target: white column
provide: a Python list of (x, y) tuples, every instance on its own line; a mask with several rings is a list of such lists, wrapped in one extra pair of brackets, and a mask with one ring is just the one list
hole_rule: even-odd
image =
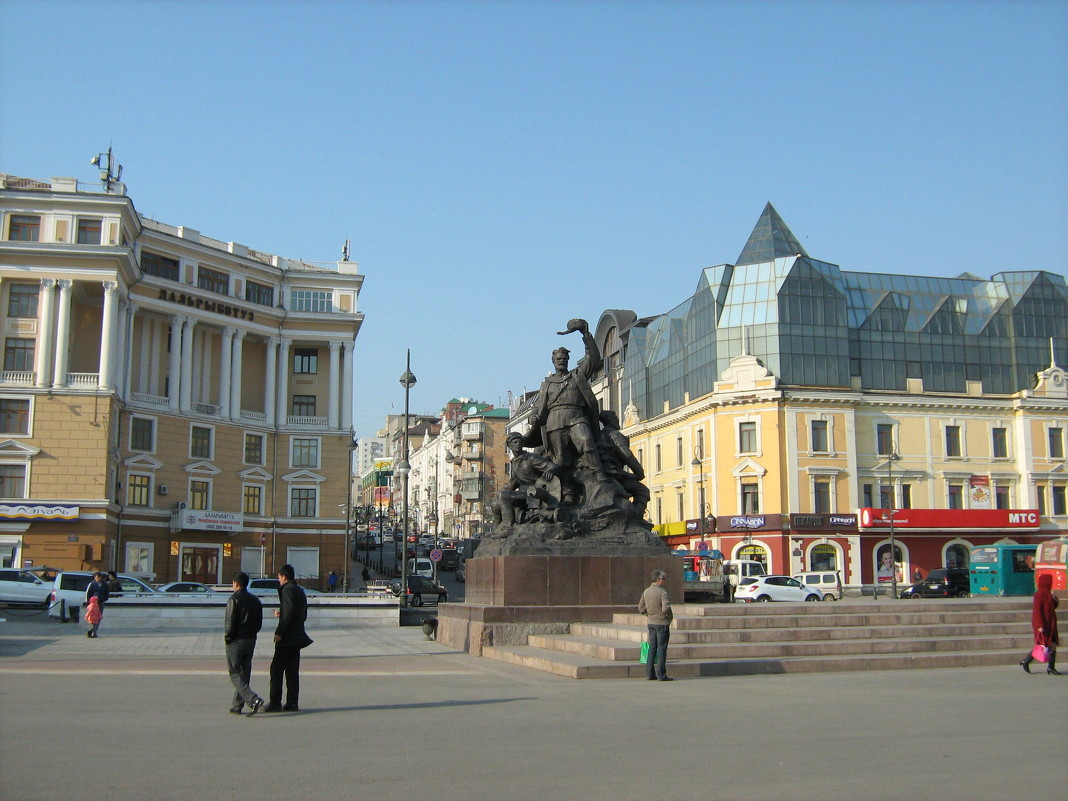
[(118, 294), (119, 290), (117, 282), (103, 282), (104, 296), (99, 363), (98, 386), (100, 390), (108, 391), (114, 388), (112, 377), (116, 331)]
[(181, 369), (179, 399), (179, 408), (182, 412), (191, 410), (192, 404), (192, 389), (193, 349), (194, 329), (197, 321), (192, 318), (186, 318), (181, 340)]
[(220, 388), (219, 393), (220, 416), (225, 419), (230, 417), (230, 400), (232, 373), (232, 351), (235, 328), (225, 326), (222, 330), (222, 338), (219, 379)]
[(352, 428), (352, 409), (353, 391), (354, 341), (347, 341), (343, 343), (342, 380), (342, 391), (341, 428), (347, 430)]
[(229, 409), (231, 419), (236, 421), (241, 419), (242, 387), (243, 340), (247, 332), (238, 328), (233, 339), (232, 350)]
[(37, 358), (35, 386), (42, 389), (50, 387), (52, 378), (54, 320), (56, 279), (41, 279), (37, 342)]
[(277, 385), (276, 417), (275, 422), (276, 426), (281, 427), (285, 425), (287, 419), (288, 397), (289, 358), (290, 340), (282, 338), (279, 342)]
[[(122, 389), (122, 396), (124, 400), (129, 400), (131, 392), (133, 365), (132, 353), (134, 340), (133, 335), (135, 316), (139, 307), (133, 303), (128, 303), (126, 309), (124, 345), (122, 351), (123, 360)], [(142, 373), (148, 372), (142, 365)]]
[(56, 354), (53, 378), (53, 386), (57, 388), (66, 388), (68, 381), (67, 369), (68, 365), (72, 281), (65, 279), (60, 279), (58, 283), (60, 290), (57, 318), (56, 349)]
[(276, 417), (275, 407), (277, 392), (276, 388), (277, 380), (276, 376), (277, 370), (277, 350), (280, 340), (273, 337), (267, 339), (266, 362), (265, 412), (266, 422), (274, 426)]
[(185, 318), (180, 315), (173, 315), (171, 320), (169, 348), (168, 387), (168, 407), (173, 411), (178, 411), (179, 403), (181, 384), (181, 347)]
[(339, 423), (340, 358), (341, 342), (335, 341), (329, 341), (329, 348), (328, 420), (328, 427), (337, 430)]

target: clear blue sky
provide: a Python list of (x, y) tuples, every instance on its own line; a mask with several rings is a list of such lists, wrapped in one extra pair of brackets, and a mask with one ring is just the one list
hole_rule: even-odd
[(149, 217), (285, 256), (324, 262), (337, 259), (347, 238), (366, 278), (360, 305), (368, 317), (357, 343), (356, 434), (372, 436), (387, 414), (402, 411), (405, 348), (412, 350), (412, 411), (436, 412), (454, 395), (495, 403), (540, 383), (567, 318), (582, 316), (594, 324), (605, 308), (630, 308), (642, 316), (665, 312), (693, 293), (702, 267), (735, 260), (766, 202), (771, 201), (811, 255), (850, 270), (936, 275), (1042, 268), (1064, 274), (1068, 249), (1068, 2), (1007, 2), (61, 2), (0, 0), (0, 171), (28, 177), (96, 179), (88, 158), (112, 144), (137, 209)]

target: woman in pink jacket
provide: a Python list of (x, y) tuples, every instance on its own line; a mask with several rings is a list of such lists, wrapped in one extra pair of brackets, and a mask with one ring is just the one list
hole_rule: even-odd
[[(1042, 644), (1049, 648), (1049, 657), (1046, 672), (1051, 675), (1061, 675), (1055, 668), (1056, 648), (1059, 642), (1056, 613), (1058, 600), (1052, 593), (1052, 575), (1044, 574), (1038, 577), (1038, 586), (1033, 600), (1032, 619), (1032, 626), (1036, 644)], [(1029, 653), (1020, 664), (1026, 672), (1030, 673), (1030, 665), (1034, 657)]]

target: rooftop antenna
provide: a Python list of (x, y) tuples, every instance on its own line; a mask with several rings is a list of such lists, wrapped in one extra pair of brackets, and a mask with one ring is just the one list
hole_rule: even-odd
[(112, 189), (112, 184), (121, 180), (122, 170), (122, 165), (116, 165), (113, 159), (113, 155), (111, 145), (105, 153), (100, 153), (90, 160), (91, 165), (100, 168), (100, 179), (104, 187), (106, 192), (110, 193)]
[(343, 247), (342, 254), (342, 261), (348, 262), (350, 259), (350, 240), (346, 239)]

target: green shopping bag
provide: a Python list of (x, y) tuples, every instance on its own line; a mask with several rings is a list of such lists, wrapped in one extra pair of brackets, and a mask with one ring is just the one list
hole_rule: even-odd
[(649, 657), (650, 645), (648, 641), (644, 641), (641, 643), (640, 656), (640, 663), (648, 663)]

